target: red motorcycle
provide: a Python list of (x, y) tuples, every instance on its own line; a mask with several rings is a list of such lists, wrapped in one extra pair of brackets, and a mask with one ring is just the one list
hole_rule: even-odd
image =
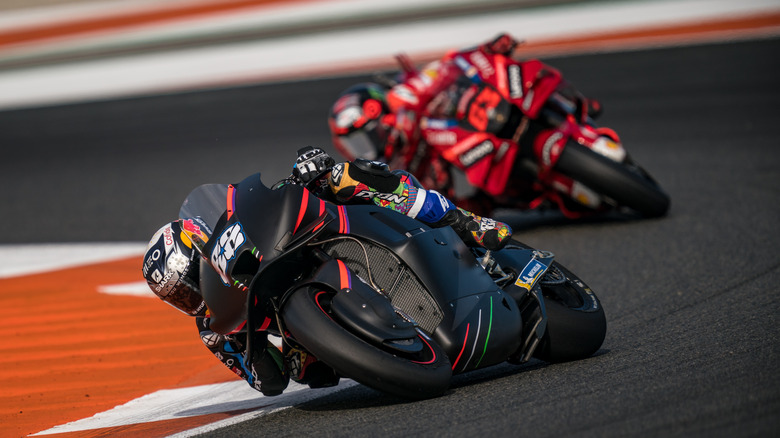
[[(601, 111), (598, 102), (586, 98), (562, 77), (558, 70), (537, 60), (517, 61), (508, 56), (487, 54), (476, 50), (458, 53), (453, 60), (464, 75), (458, 80), (470, 87), (471, 96), (459, 98), (460, 111), (466, 120), (446, 121), (420, 118), (419, 125), (438, 123), (466, 123), (468, 127), (484, 133), (486, 141), (480, 141), (478, 136), (468, 141), (442, 146), (429, 138), (402, 148), (391, 164), (411, 171), (427, 186), (445, 193), (465, 208), (486, 215), (496, 208), (535, 209), (556, 206), (567, 218), (577, 218), (610, 211), (630, 211), (647, 218), (664, 216), (669, 209), (670, 199), (653, 177), (631, 158), (614, 130), (597, 126), (594, 121)], [(408, 78), (419, 73), (404, 54), (396, 57), (402, 69), (399, 78)], [(464, 175), (474, 193), (464, 196), (454, 189), (458, 174)], [(497, 143), (486, 139), (493, 135), (504, 141)], [(384, 81), (389, 86), (398, 82)]]

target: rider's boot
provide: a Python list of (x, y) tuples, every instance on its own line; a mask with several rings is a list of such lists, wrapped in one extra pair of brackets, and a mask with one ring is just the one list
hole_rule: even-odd
[(308, 352), (297, 348), (290, 347), (284, 343), (283, 350), (287, 367), (291, 379), (296, 382), (302, 384), (306, 384), (311, 388), (322, 388), (336, 386), (339, 382), (339, 376), (332, 368), (316, 358), (315, 356)]

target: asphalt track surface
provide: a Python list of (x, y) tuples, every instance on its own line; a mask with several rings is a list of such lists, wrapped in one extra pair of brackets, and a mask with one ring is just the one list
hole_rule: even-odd
[[(517, 239), (550, 251), (594, 288), (607, 312), (608, 334), (601, 351), (588, 360), (555, 365), (534, 361), (522, 366), (503, 365), (455, 377), (450, 391), (441, 398), (411, 403), (356, 385), (324, 398), (211, 433), (206, 436), (582, 436), (776, 436), (780, 427), (780, 374), (778, 368), (780, 253), (780, 171), (777, 122), (780, 118), (780, 38), (753, 41), (547, 59), (587, 94), (600, 99), (606, 108), (602, 123), (619, 131), (630, 153), (659, 180), (672, 197), (672, 208), (667, 218), (645, 221), (611, 219), (574, 224), (549, 217), (512, 215)], [(45, 108), (0, 112), (2, 242), (141, 241), (177, 213), (180, 202), (192, 187), (205, 182), (234, 182), (259, 169), (268, 183), (286, 175), (299, 145), (328, 145), (324, 114), (338, 92), (361, 78), (348, 77)]]

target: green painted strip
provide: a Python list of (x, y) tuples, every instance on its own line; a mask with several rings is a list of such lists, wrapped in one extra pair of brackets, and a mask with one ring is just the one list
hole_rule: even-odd
[(480, 364), (486, 353), (492, 327), (493, 304), (492, 295), (490, 298), (490, 313), (488, 331), (487, 329), (487, 334), (483, 351), (482, 355), (474, 368), (478, 368)]

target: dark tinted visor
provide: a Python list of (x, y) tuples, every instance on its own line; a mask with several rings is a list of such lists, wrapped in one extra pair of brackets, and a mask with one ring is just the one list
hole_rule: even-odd
[(360, 129), (349, 134), (338, 137), (343, 147), (352, 157), (373, 160), (379, 159), (382, 151), (384, 150), (387, 139), (388, 130), (380, 123), (376, 121), (370, 122), (373, 126)]

